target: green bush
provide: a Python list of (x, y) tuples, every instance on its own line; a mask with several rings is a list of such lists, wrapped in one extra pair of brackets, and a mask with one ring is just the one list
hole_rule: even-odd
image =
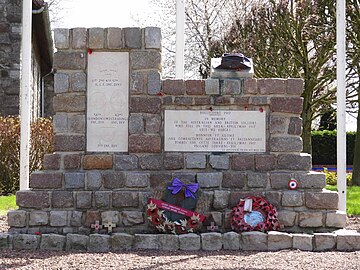
[[(336, 186), (337, 184), (337, 173), (335, 172), (330, 171), (326, 168), (324, 168), (323, 172), (325, 173), (326, 179), (326, 183), (327, 185)], [(347, 186), (352, 186), (352, 174), (347, 172), (346, 177)]]
[[(20, 117), (6, 117), (0, 116), (0, 195), (13, 193), (19, 188), (20, 166)], [(30, 153), (29, 167), (30, 173), (34, 171), (42, 168), (42, 161), (45, 154), (53, 151), (53, 127), (50, 119), (41, 118), (31, 124)]]

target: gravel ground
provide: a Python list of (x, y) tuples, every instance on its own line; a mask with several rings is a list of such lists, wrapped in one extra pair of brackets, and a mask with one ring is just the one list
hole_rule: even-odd
[[(360, 251), (352, 252), (304, 252), (296, 250), (286, 250), (275, 252), (257, 252), (229, 251), (207, 252), (203, 251), (193, 252), (172, 252), (150, 251), (137, 251), (118, 253), (81, 253), (37, 251), (24, 251), (2, 250), (0, 253), (0, 269), (127, 269), (131, 270), (160, 269), (226, 269), (230, 270), (241, 269), (251, 270), (260, 269), (268, 270), (273, 269), (287, 269), (291, 270), (314, 269), (334, 269), (360, 270)], [(360, 231), (360, 216), (349, 217), (346, 228)], [(0, 217), (0, 232), (7, 231), (6, 217)]]

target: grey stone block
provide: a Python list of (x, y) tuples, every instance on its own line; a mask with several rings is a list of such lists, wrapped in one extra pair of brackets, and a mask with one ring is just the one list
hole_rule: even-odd
[(6, 233), (0, 233), (0, 250), (5, 249), (10, 249), (11, 245), (10, 247), (10, 234)]
[(68, 114), (68, 120), (67, 118), (68, 126), (68, 131), (72, 133), (85, 133), (85, 115), (81, 114)]
[(8, 225), (11, 227), (25, 227), (26, 225), (26, 211), (22, 210), (12, 210), (7, 213), (8, 221)]
[(117, 251), (130, 250), (132, 249), (134, 240), (134, 236), (129, 234), (123, 233), (115, 233), (111, 235), (111, 246), (113, 251)]
[(150, 174), (148, 173), (141, 173), (133, 172), (129, 172), (127, 173), (126, 174), (126, 180), (125, 185), (128, 187), (136, 187), (140, 188), (143, 187), (147, 187), (149, 184), (150, 178)]
[(231, 191), (221, 190), (215, 190), (214, 193), (214, 198), (213, 207), (216, 209), (222, 209), (227, 208), (229, 200), (230, 192)]
[(240, 248), (240, 236), (238, 233), (234, 232), (226, 232), (228, 233), (224, 233), (222, 238), (223, 244), (223, 249), (226, 250), (239, 250)]
[(127, 48), (136, 49), (140, 49), (142, 45), (142, 40), (141, 29), (136, 27), (132, 27), (130, 28), (123, 28), (124, 37), (125, 47)]
[(70, 78), (71, 90), (75, 92), (82, 92), (86, 91), (87, 82), (87, 78), (85, 73), (83, 72), (74, 72), (76, 73), (72, 73)]
[(158, 94), (161, 90), (161, 80), (160, 73), (156, 71), (149, 71), (147, 75), (147, 93), (150, 95), (154, 95)]
[(204, 154), (187, 154), (186, 157), (186, 168), (191, 169), (195, 169), (197, 168), (202, 169), (206, 168), (206, 155)]
[(54, 55), (54, 60), (53, 65), (54, 69), (61, 70), (82, 70), (86, 69), (86, 56), (84, 52), (70, 51), (57, 51)]
[(288, 188), (288, 184), (291, 179), (291, 175), (290, 173), (274, 172), (272, 173), (270, 173), (270, 183), (272, 188), (275, 189), (286, 189)]
[(94, 252), (106, 252), (110, 251), (111, 243), (110, 239), (111, 241), (110, 235), (95, 234), (91, 234), (89, 237), (89, 251)]
[(55, 73), (54, 78), (54, 92), (57, 93), (64, 93), (69, 91), (69, 86), (70, 88), (69, 81), (69, 75), (65, 73)]
[(116, 224), (119, 225), (119, 220), (120, 222), (119, 216), (119, 212), (117, 211), (104, 211), (106, 212), (101, 212), (101, 215), (102, 223), (109, 223), (111, 222)]
[(221, 233), (211, 232), (207, 233), (202, 233), (201, 236), (202, 250), (221, 250), (222, 248), (222, 237)]
[(161, 53), (157, 51), (134, 51), (130, 52), (130, 58), (131, 68), (134, 70), (153, 69), (160, 70), (161, 66)]
[(306, 192), (305, 195), (305, 203), (308, 208), (315, 209), (337, 209), (338, 207), (338, 199), (339, 201), (338, 193), (335, 191), (323, 190), (320, 192)]
[(145, 72), (143, 71), (132, 71), (130, 75), (130, 89), (129, 89), (131, 94), (142, 94), (146, 93), (146, 85)]
[(67, 216), (68, 212), (66, 211), (50, 211), (50, 226), (56, 227), (60, 227), (68, 225), (67, 224), (68, 219)]
[(306, 153), (302, 153), (298, 154), (279, 154), (278, 157), (278, 166), (277, 164), (278, 169), (291, 170), (293, 170), (310, 171), (312, 166), (311, 159), (311, 155)]
[(59, 28), (58, 28), (54, 30), (54, 39), (55, 47), (59, 49), (65, 49), (69, 48), (69, 29)]
[(78, 191), (80, 192), (76, 192), (76, 204), (77, 208), (91, 208), (92, 206), (92, 192), (90, 191)]
[(301, 137), (271, 137), (269, 143), (270, 151), (275, 152), (301, 152), (303, 148), (303, 143)]
[(269, 130), (270, 134), (283, 134), (286, 132), (287, 128), (287, 124), (286, 117), (275, 115), (271, 116), (270, 117), (270, 121)]
[(76, 28), (72, 29), (72, 48), (75, 49), (86, 49), (87, 45), (87, 32), (86, 28)]
[(66, 237), (62, 235), (52, 234), (42, 234), (41, 238), (40, 247), (41, 250), (48, 250), (61, 251), (65, 249), (65, 243)]
[(284, 225), (286, 227), (291, 227), (295, 225), (295, 221), (297, 216), (297, 213), (293, 211), (284, 210), (280, 210), (279, 212), (278, 210), (278, 217), (280, 224)]
[(199, 185), (199, 187), (204, 188), (209, 188), (218, 187), (221, 185), (222, 179), (222, 173), (220, 172), (214, 172), (212, 173), (198, 173), (197, 176), (197, 181)]
[(135, 155), (116, 155), (115, 158), (115, 170), (127, 171), (128, 170), (136, 170), (138, 167), (138, 157)]
[(321, 212), (300, 212), (299, 215), (299, 226), (302, 227), (319, 227), (323, 226), (324, 222), (323, 221), (323, 213)]
[(205, 82), (205, 91), (207, 95), (219, 95), (220, 93), (220, 87), (219, 80), (217, 79), (206, 79)]
[(295, 174), (295, 178), (298, 182), (299, 184), (299, 188), (306, 189), (323, 189), (326, 185), (326, 178), (324, 173), (316, 172), (310, 171), (312, 172), (304, 173), (297, 173)]
[(144, 223), (144, 219), (143, 212), (135, 211), (123, 211), (122, 214), (122, 221), (125, 227), (126, 226), (131, 226)]
[(134, 243), (134, 249), (150, 249), (157, 250), (158, 248), (158, 242), (157, 235), (155, 234), (135, 234)]
[(159, 250), (174, 251), (178, 250), (179, 248), (179, 236), (175, 235), (167, 234), (159, 234), (158, 236)]
[(82, 220), (82, 212), (80, 211), (73, 211), (71, 212), (70, 221), (70, 226), (79, 227), (83, 224), (81, 222)]
[(172, 170), (183, 169), (184, 167), (184, 161), (183, 154), (173, 153), (168, 153), (164, 155), (164, 161), (163, 159), (164, 164), (164, 168), (168, 170)]
[(53, 191), (52, 194), (52, 207), (57, 208), (66, 208), (73, 207), (74, 205), (74, 203), (73, 192), (67, 191)]
[(89, 48), (94, 49), (99, 49), (104, 48), (105, 34), (104, 29), (102, 28), (91, 28), (88, 30), (89, 34)]
[(64, 173), (65, 187), (65, 188), (70, 189), (80, 189), (85, 187), (85, 173), (77, 172), (72, 172), (70, 173)]
[(86, 188), (89, 190), (98, 190), (101, 188), (102, 184), (102, 176), (100, 172), (98, 171), (91, 171), (86, 173)]
[(314, 240), (315, 238), (314, 247), (314, 251), (322, 251), (333, 250), (336, 246), (336, 235), (332, 233), (314, 233)]
[(140, 167), (144, 170), (161, 170), (163, 165), (163, 156), (161, 155), (147, 155), (140, 157)]
[(124, 47), (123, 43), (122, 32), (121, 28), (108, 28), (107, 31), (107, 47), (110, 49), (119, 49)]
[(236, 94), (240, 94), (241, 92), (241, 87), (240, 80), (226, 79), (224, 81), (223, 88), (222, 92), (225, 94), (230, 94), (228, 95)]
[(352, 251), (356, 250), (360, 250), (360, 233), (356, 232), (348, 232), (345, 230), (338, 230), (340, 231), (336, 232), (337, 236), (337, 250), (346, 251), (344, 250)]
[(13, 248), (16, 250), (35, 250), (38, 248), (39, 242), (40, 237), (35, 235), (21, 234), (17, 234), (13, 235)]
[(116, 189), (123, 188), (125, 185), (125, 179), (126, 181), (125, 173), (123, 172), (118, 172), (108, 171), (103, 174), (103, 184), (104, 188), (109, 189)]
[(282, 197), (282, 206), (289, 207), (303, 206), (304, 204), (303, 198), (303, 194), (302, 192), (294, 191), (284, 191)]
[(99, 208), (107, 209), (111, 207), (110, 206), (111, 192), (109, 191), (97, 191), (94, 193), (95, 205), (98, 209)]
[(157, 27), (146, 27), (144, 31), (145, 31), (145, 48), (148, 49), (161, 49), (161, 40), (162, 38), (161, 33), (161, 29)]
[(326, 227), (329, 227), (344, 228), (346, 224), (347, 214), (343, 211), (337, 211), (335, 212), (330, 212), (326, 213)]
[(222, 187), (229, 188), (242, 188), (244, 187), (246, 182), (247, 182), (247, 174), (244, 172), (224, 172), (223, 174)]
[(285, 249), (291, 249), (293, 240), (292, 239), (292, 235), (291, 235), (287, 233), (274, 231), (270, 231), (269, 233), (268, 231), (268, 250), (273, 251), (275, 251)]
[(268, 174), (266, 173), (248, 173), (247, 176), (248, 182), (247, 180), (248, 187), (261, 188), (259, 187), (266, 188), (269, 178)]
[(48, 212), (44, 211), (31, 211), (29, 215), (29, 225), (32, 226), (37, 226), (48, 225), (49, 221), (49, 217)]
[(304, 251), (312, 251), (313, 249), (313, 240), (314, 236), (313, 235), (305, 234), (292, 234), (293, 244), (293, 249), (298, 249)]
[(159, 115), (147, 114), (149, 115), (145, 115), (145, 127), (146, 133), (159, 133), (161, 128), (161, 116)]
[(209, 162), (212, 168), (217, 169), (229, 169), (230, 164), (229, 157), (228, 155), (210, 155)]
[(267, 238), (267, 234), (260, 232), (255, 231), (251, 232), (245, 232), (241, 234), (240, 243), (240, 249), (244, 250), (261, 251), (266, 251), (268, 248)]
[(75, 234), (67, 234), (66, 237), (66, 250), (69, 251), (87, 251), (89, 242), (89, 236), (85, 235)]
[(180, 250), (192, 251), (199, 250), (200, 250), (201, 246), (200, 236), (196, 234), (192, 233), (188, 233), (190, 234), (179, 235), (179, 246)]
[(129, 133), (132, 134), (140, 134), (144, 133), (144, 120), (142, 115), (140, 114), (131, 114), (129, 118)]
[(112, 193), (112, 206), (116, 208), (131, 207), (138, 207), (139, 203), (139, 193), (135, 191), (134, 192), (128, 191), (116, 191)]

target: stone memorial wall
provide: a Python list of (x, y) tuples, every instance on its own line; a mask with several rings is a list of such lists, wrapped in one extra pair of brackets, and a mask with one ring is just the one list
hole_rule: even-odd
[[(199, 184), (202, 195), (205, 199), (201, 209), (204, 215), (212, 214), (221, 232), (231, 231), (229, 217), (232, 208), (243, 198), (249, 195), (262, 196), (277, 207), (282, 230), (290, 232), (318, 232), (329, 231), (345, 225), (345, 213), (337, 212), (338, 196), (337, 192), (325, 191), (325, 175), (311, 171), (311, 155), (302, 153), (301, 122), (303, 81), (299, 79), (233, 79), (181, 80), (161, 79), (161, 29), (151, 28), (94, 28), (56, 29), (55, 42), (58, 51), (54, 55), (55, 83), (54, 111), (55, 152), (44, 157), (44, 170), (32, 174), (30, 180), (31, 190), (17, 192), (17, 202), (19, 209), (9, 213), (10, 232), (25, 233), (90, 234), (96, 221), (117, 223), (112, 232), (141, 233), (155, 232), (146, 219), (145, 210), (147, 199), (170, 183), (174, 177)], [(297, 190), (288, 190), (288, 181), (293, 178), (299, 182)]]

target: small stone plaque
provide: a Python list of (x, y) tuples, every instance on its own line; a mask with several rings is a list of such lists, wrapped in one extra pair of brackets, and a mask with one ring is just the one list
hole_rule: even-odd
[(94, 52), (88, 55), (87, 97), (87, 151), (102, 152), (126, 152), (128, 149), (128, 128), (129, 106), (129, 52)]
[(231, 111), (227, 110), (215, 111), (209, 111), (201, 110), (197, 111), (191, 110), (165, 110), (165, 151), (208, 152), (266, 152), (266, 113), (263, 111)]

